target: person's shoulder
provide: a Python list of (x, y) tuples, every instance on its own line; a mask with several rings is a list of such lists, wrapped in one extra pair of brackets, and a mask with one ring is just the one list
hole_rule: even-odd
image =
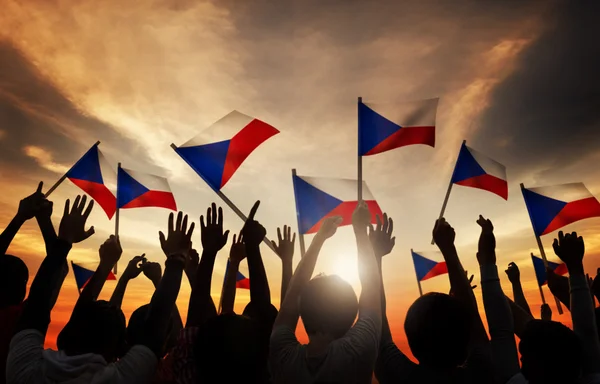
[(39, 344), (44, 342), (44, 335), (36, 329), (26, 329), (16, 333), (12, 338), (10, 344), (10, 349), (13, 349), (16, 345), (27, 342), (28, 343), (32, 343)]
[(518, 373), (509, 380), (506, 384), (528, 384), (528, 382), (526, 378), (521, 374), (523, 373)]

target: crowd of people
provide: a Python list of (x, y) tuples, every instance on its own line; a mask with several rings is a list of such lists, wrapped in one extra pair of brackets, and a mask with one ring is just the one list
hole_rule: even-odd
[[(57, 339), (57, 350), (44, 349), (44, 342), (55, 303), (68, 270), (67, 257), (73, 246), (95, 234), (86, 222), (95, 204), (84, 196), (66, 202), (57, 233), (51, 221), (53, 204), (44, 197), (41, 182), (36, 192), (20, 201), (16, 215), (0, 236), (0, 381), (12, 384), (45, 383), (185, 383), (366, 384), (375, 376), (380, 383), (464, 383), (557, 384), (600, 383), (600, 343), (593, 294), (599, 294), (600, 276), (591, 281), (583, 269), (584, 240), (575, 233), (559, 234), (553, 245), (555, 253), (568, 267), (569, 278), (548, 272), (549, 287), (571, 312), (573, 329), (552, 320), (548, 306), (542, 307), (542, 319), (534, 319), (521, 287), (518, 267), (512, 262), (506, 272), (513, 286), (514, 301), (502, 292), (496, 258), (493, 222), (480, 216), (477, 222), (481, 228), (477, 254), (488, 333), (480, 316), (471, 283), (462, 265), (454, 243), (455, 231), (443, 218), (437, 221), (432, 234), (447, 263), (451, 293), (429, 293), (417, 298), (407, 311), (404, 328), (410, 349), (418, 363), (413, 362), (394, 343), (386, 314), (386, 298), (382, 275), (382, 258), (394, 249), (393, 219), (384, 214), (373, 227), (368, 205), (359, 202), (352, 219), (358, 253), (358, 269), (362, 290), (358, 299), (352, 287), (337, 275), (312, 275), (322, 247), (342, 223), (339, 217), (326, 218), (297, 266), (293, 271), (295, 237), (288, 226), (278, 230), (278, 240), (273, 244), (282, 262), (281, 308), (272, 305), (269, 282), (259, 249), (267, 231), (256, 219), (259, 201), (253, 207), (241, 232), (233, 237), (219, 312), (209, 292), (216, 256), (228, 243), (229, 233), (223, 227), (223, 211), (213, 203), (200, 219), (201, 252), (191, 248), (195, 225), (184, 213), (170, 214), (166, 233), (160, 232), (159, 241), (165, 256), (164, 266), (146, 260), (144, 255), (133, 257), (120, 277), (110, 301), (97, 300), (107, 277), (123, 253), (118, 238), (111, 236), (99, 247), (99, 266), (79, 296), (70, 318)], [(28, 268), (20, 258), (5, 253), (24, 221), (36, 218), (45, 241), (46, 254), (33, 280), (27, 298)], [(156, 286), (150, 302), (137, 309), (127, 321), (120, 307), (129, 281), (143, 273)], [(251, 300), (241, 315), (234, 312), (237, 268), (244, 258), (248, 261)], [(175, 304), (185, 272), (192, 289), (185, 324)], [(301, 319), (310, 340), (305, 346), (296, 339), (297, 320)]]

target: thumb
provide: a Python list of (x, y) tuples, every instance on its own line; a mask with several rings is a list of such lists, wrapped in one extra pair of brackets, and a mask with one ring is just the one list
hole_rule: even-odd
[(161, 247), (164, 247), (165, 245), (166, 240), (165, 237), (164, 233), (161, 231), (159, 231), (159, 240), (161, 244)]
[(87, 239), (93, 235), (94, 233), (95, 235), (95, 230), (94, 226), (92, 226), (84, 233), (84, 237), (83, 240)]
[(230, 231), (228, 229), (224, 234), (225, 243), (227, 242)]

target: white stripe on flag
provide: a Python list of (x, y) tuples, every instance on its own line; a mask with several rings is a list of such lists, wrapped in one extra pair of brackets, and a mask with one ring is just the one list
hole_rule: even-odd
[(141, 172), (137, 171), (133, 171), (128, 169), (122, 168), (125, 171), (133, 178), (150, 190), (154, 191), (158, 191), (171, 192), (170, 187), (166, 178), (159, 176)]
[[(298, 176), (308, 183), (320, 190), (342, 201), (357, 201), (357, 180), (349, 179), (326, 178)], [(368, 188), (367, 184), (363, 180), (363, 200), (375, 200), (373, 196)]]
[(547, 197), (562, 201), (567, 202), (575, 201), (587, 198), (594, 197), (585, 186), (583, 183), (570, 183), (560, 185), (543, 187), (531, 188), (526, 188), (531, 191)]
[(179, 147), (185, 147), (196, 146), (223, 141), (231, 139), (236, 134), (243, 128), (249, 124), (254, 118), (246, 115), (234, 110), (210, 126), (203, 130), (197, 135)]
[(399, 103), (371, 103), (363, 102), (371, 109), (387, 119), (403, 127), (430, 126), (435, 126), (437, 107), (439, 98), (429, 99)]
[(104, 155), (98, 147), (98, 154), (100, 169), (105, 186), (116, 196), (117, 179), (117, 175), (116, 171), (117, 167), (116, 164), (112, 164)]
[(492, 159), (486, 155), (468, 146), (467, 148), (481, 167), (490, 175), (506, 181), (507, 180), (506, 171), (506, 167), (500, 163)]

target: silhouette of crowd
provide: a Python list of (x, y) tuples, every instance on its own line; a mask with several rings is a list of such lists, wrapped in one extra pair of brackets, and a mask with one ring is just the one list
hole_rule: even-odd
[[(0, 381), (12, 384), (41, 383), (216, 383), (335, 384), (370, 383), (374, 375), (380, 383), (484, 383), (537, 384), (600, 383), (600, 344), (593, 295), (600, 295), (600, 276), (592, 280), (583, 272), (584, 240), (575, 233), (559, 234), (553, 245), (556, 255), (568, 266), (569, 278), (547, 273), (551, 290), (571, 312), (573, 329), (552, 320), (549, 306), (542, 306), (542, 319), (534, 319), (521, 287), (518, 267), (512, 262), (506, 272), (513, 287), (514, 301), (504, 295), (496, 261), (496, 244), (492, 222), (480, 216), (477, 222), (481, 228), (477, 254), (488, 333), (480, 316), (472, 284), (461, 263), (455, 244), (455, 230), (442, 218), (436, 222), (432, 235), (447, 264), (451, 293), (428, 293), (415, 300), (406, 313), (404, 328), (410, 349), (418, 363), (413, 362), (394, 343), (387, 317), (386, 295), (382, 278), (382, 259), (395, 248), (394, 221), (384, 214), (373, 227), (367, 204), (359, 202), (352, 219), (358, 253), (358, 269), (361, 285), (360, 298), (346, 281), (335, 275), (312, 275), (323, 244), (334, 235), (342, 220), (338, 217), (326, 218), (294, 271), (292, 262), (296, 237), (288, 226), (278, 229), (278, 240), (272, 243), (282, 263), (281, 308), (271, 304), (270, 286), (259, 249), (267, 231), (256, 219), (259, 201), (253, 207), (240, 234), (234, 234), (219, 312), (209, 292), (216, 256), (227, 244), (230, 232), (223, 228), (223, 211), (213, 203), (199, 220), (201, 250), (191, 247), (196, 223), (181, 212), (170, 215), (166, 231), (159, 234), (159, 242), (165, 256), (164, 266), (146, 260), (144, 255), (133, 257), (120, 277), (110, 301), (97, 300), (105, 281), (123, 253), (118, 238), (111, 235), (99, 249), (99, 263), (95, 273), (82, 290), (67, 324), (57, 337), (57, 351), (43, 348), (53, 308), (68, 271), (67, 257), (72, 248), (95, 233), (87, 221), (95, 203), (84, 196), (66, 201), (57, 233), (51, 221), (53, 204), (44, 197), (41, 182), (36, 192), (20, 201), (16, 215), (0, 235), (0, 357), (3, 361)], [(5, 253), (23, 223), (35, 217), (45, 240), (46, 254), (26, 296), (29, 271), (22, 259)], [(121, 307), (128, 282), (143, 273), (156, 286), (150, 302), (135, 310), (127, 323)], [(236, 274), (241, 260), (247, 259), (250, 278), (250, 301), (241, 315), (234, 312)], [(185, 324), (175, 303), (185, 274), (192, 288)], [(296, 326), (301, 318), (310, 341), (305, 346), (296, 339)]]

